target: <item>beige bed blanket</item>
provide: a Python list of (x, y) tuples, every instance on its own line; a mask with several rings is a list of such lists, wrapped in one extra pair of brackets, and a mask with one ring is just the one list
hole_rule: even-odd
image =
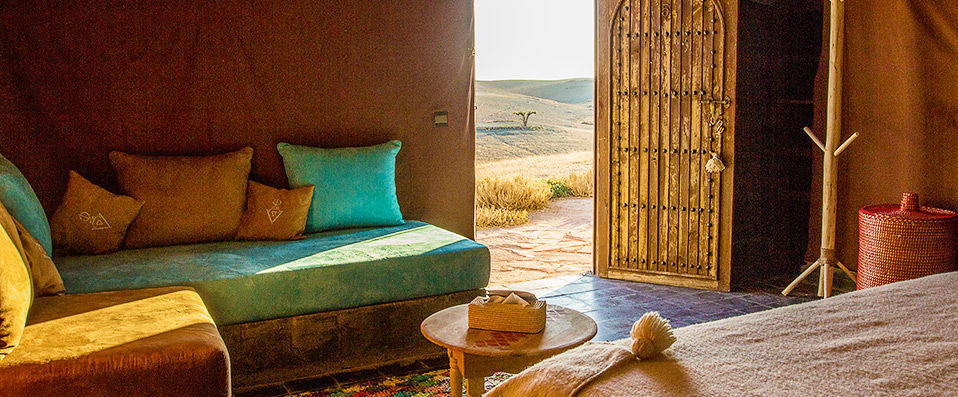
[[(660, 357), (642, 361), (631, 360), (613, 367), (584, 385), (568, 385), (567, 391), (576, 396), (672, 396), (725, 395), (801, 396), (850, 395), (958, 395), (958, 273), (947, 273), (846, 294), (823, 300), (676, 329), (677, 342)], [(542, 364), (561, 362), (565, 355), (574, 358), (590, 354), (579, 349), (595, 349), (597, 345), (586, 345)], [(536, 365), (499, 387), (517, 387), (526, 373), (545, 373)], [(617, 341), (627, 350), (630, 340)], [(564, 381), (561, 376), (555, 376), (551, 383)]]

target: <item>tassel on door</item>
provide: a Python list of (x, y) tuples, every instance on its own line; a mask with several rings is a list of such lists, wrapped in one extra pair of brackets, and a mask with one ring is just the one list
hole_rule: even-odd
[(713, 151), (710, 151), (711, 155), (710, 159), (705, 166), (706, 171), (710, 173), (715, 173), (720, 172), (726, 169), (726, 167), (717, 153)]

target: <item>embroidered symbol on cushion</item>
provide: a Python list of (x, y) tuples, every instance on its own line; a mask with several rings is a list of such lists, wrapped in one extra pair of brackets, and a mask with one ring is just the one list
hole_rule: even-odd
[(283, 212), (283, 211), (280, 207), (283, 203), (281, 199), (275, 199), (272, 203), (274, 206), (266, 211), (269, 218), (271, 224), (276, 222), (276, 221)]
[(83, 222), (88, 223), (92, 226), (91, 230), (102, 230), (111, 228), (111, 226), (106, 219), (102, 214), (98, 212), (97, 216), (93, 216), (89, 213), (84, 211), (78, 214), (78, 218)]

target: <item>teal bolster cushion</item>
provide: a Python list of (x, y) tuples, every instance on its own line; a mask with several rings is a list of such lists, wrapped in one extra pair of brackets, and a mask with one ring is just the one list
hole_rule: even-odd
[(49, 223), (43, 208), (34, 190), (17, 167), (0, 154), (0, 201), (14, 218), (23, 225), (36, 240), (41, 244), (48, 255), (52, 255), (52, 241)]
[(296, 188), (315, 185), (306, 225), (306, 234), (327, 230), (357, 227), (391, 226), (402, 224), (403, 220), (396, 194), (395, 179), (395, 160), (401, 146), (401, 141), (393, 140), (382, 144), (365, 147), (328, 149), (279, 143), (277, 148), (283, 160), (290, 187)]

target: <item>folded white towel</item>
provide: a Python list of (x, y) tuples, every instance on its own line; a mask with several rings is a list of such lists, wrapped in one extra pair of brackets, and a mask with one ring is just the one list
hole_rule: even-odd
[(668, 321), (659, 316), (658, 312), (648, 312), (634, 324), (631, 332), (632, 340), (631, 349), (618, 343), (608, 342), (589, 342), (584, 345), (541, 362), (512, 377), (487, 393), (486, 397), (532, 396), (543, 397), (567, 397), (574, 396), (588, 384), (616, 366), (638, 359), (647, 359), (660, 353), (672, 345), (675, 339)]

